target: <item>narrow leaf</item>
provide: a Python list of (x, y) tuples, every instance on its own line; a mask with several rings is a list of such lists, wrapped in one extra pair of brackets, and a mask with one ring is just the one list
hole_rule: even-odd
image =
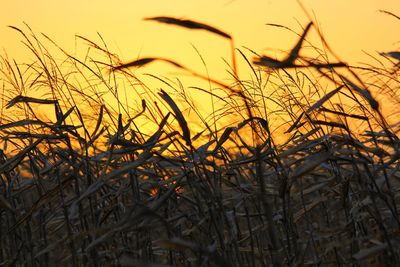
[(143, 66), (157, 59), (155, 58), (140, 58), (142, 59), (135, 60), (128, 63), (123, 64), (112, 68), (114, 69), (112, 70), (117, 70), (132, 67), (138, 67)]
[(368, 117), (354, 114), (350, 114), (343, 112), (341, 112), (333, 110), (323, 107), (319, 110), (326, 112), (342, 116), (347, 117), (354, 118), (362, 120), (368, 120)]
[(311, 21), (306, 27), (303, 32), (299, 40), (290, 52), (290, 53), (286, 59), (284, 61), (288, 63), (292, 63), (298, 58), (300, 49), (301, 49), (302, 44), (304, 41), (306, 35), (311, 27), (313, 23)]
[(233, 130), (233, 127), (227, 127), (224, 131), (217, 143), (216, 147), (215, 148), (213, 151), (214, 154), (228, 139)]
[(7, 109), (10, 108), (16, 104), (21, 102), (24, 103), (29, 103), (46, 104), (54, 104), (59, 102), (56, 100), (51, 100), (35, 98), (19, 95), (18, 95), (7, 103), (6, 107)]
[(122, 65), (112, 67), (112, 70), (119, 70), (132, 67), (140, 67), (150, 63), (154, 61), (162, 61), (171, 64), (176, 67), (181, 68), (186, 70), (186, 68), (180, 64), (168, 59), (157, 57), (145, 57), (147, 58), (143, 58), (132, 61), (127, 63), (121, 64)]
[(299, 128), (297, 127), (304, 114), (304, 113), (305, 112), (301, 113), (299, 117), (296, 120), (289, 128), (285, 133), (289, 133), (293, 131), (295, 128)]
[(311, 122), (314, 124), (318, 125), (322, 125), (329, 126), (336, 128), (341, 128), (347, 130), (349, 130), (346, 125), (342, 124), (342, 123), (326, 121), (322, 120), (312, 120)]
[(341, 90), (344, 86), (344, 85), (341, 86), (333, 90), (327, 94), (314, 104), (306, 111), (306, 113), (310, 113), (315, 110), (319, 108), (321, 106), (334, 95)]
[(146, 18), (143, 20), (151, 20), (156, 21), (162, 23), (170, 24), (179, 26), (191, 29), (200, 29), (208, 31), (216, 34), (225, 38), (231, 39), (230, 35), (216, 28), (206, 24), (190, 20), (181, 19), (170, 17), (162, 16), (157, 17)]
[(349, 86), (363, 97), (370, 105), (374, 110), (378, 110), (379, 108), (379, 104), (372, 96), (369, 90), (365, 88), (365, 89), (359, 87), (346, 78), (342, 76), (341, 77)]
[(176, 104), (170, 96), (163, 90), (160, 90), (162, 91), (158, 94), (164, 99), (162, 100), (166, 101), (173, 111), (175, 115), (182, 130), (183, 135), (182, 133), (184, 139), (186, 143), (186, 145), (190, 145), (191, 143), (190, 132), (186, 121), (183, 115)]
[(101, 105), (99, 114), (95, 128), (91, 135), (91, 138), (92, 140), (95, 135), (96, 137), (96, 134), (100, 127), (102, 120), (104, 112), (104, 105)]

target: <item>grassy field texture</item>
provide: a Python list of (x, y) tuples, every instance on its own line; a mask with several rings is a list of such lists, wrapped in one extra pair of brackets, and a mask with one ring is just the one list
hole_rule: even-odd
[[(14, 28), (32, 55), (32, 62), (18, 63), (6, 56), (1, 57), (1, 84), (2, 96), (0, 132), (0, 265), (9, 266), (327, 266), (400, 266), (399, 211), (400, 184), (399, 119), (399, 52), (384, 53), (374, 56), (376, 65), (350, 66), (335, 56), (314, 23), (306, 24), (300, 33), (293, 32), (293, 49), (281, 60), (245, 48), (235, 49), (233, 37), (218, 28), (199, 22), (168, 17), (152, 17), (148, 23), (162, 23), (224, 38), (232, 46), (232, 57), (229, 61), (230, 82), (222, 81), (210, 73), (200, 73), (169, 58), (149, 57), (123, 63), (100, 38), (96, 42), (77, 36), (89, 48), (86, 57), (77, 58), (65, 51), (47, 36), (35, 34), (27, 25), (24, 29)], [(148, 88), (134, 72), (160, 62), (168, 64), (184, 75), (205, 81), (206, 86), (185, 85), (178, 79), (145, 74), (162, 87)], [(324, 50), (306, 41), (310, 31), (320, 34)], [(238, 61), (246, 63), (251, 78), (242, 80), (237, 71)], [(201, 112), (200, 94), (208, 97), (211, 108), (208, 114)], [(49, 49), (60, 50), (63, 58), (55, 58)], [(303, 56), (302, 49), (313, 51), (314, 57)], [(289, 30), (281, 25), (269, 25)]]

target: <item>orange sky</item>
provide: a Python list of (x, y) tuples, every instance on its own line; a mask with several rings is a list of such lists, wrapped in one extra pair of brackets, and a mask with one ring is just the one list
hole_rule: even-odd
[[(0, 14), (0, 47), (6, 50), (12, 57), (24, 59), (26, 53), (19, 42), (21, 38), (6, 25), (23, 26), (22, 22), (28, 23), (35, 32), (42, 32), (46, 34), (68, 51), (73, 53), (80, 46), (75, 41), (74, 35), (79, 34), (97, 42), (96, 32), (101, 33), (110, 47), (124, 59), (131, 59), (147, 55), (170, 57), (189, 62), (196, 55), (190, 43), (195, 44), (210, 66), (222, 64), (221, 57), (229, 58), (229, 44), (210, 34), (189, 31), (141, 20), (145, 17), (163, 15), (189, 18), (216, 26), (234, 36), (238, 47), (245, 46), (259, 52), (275, 51), (280, 49), (287, 50), (293, 43), (295, 36), (286, 30), (265, 26), (266, 22), (281, 24), (300, 32), (300, 25), (307, 24), (307, 19), (295, 0), (271, 0), (267, 1), (253, 0), (206, 0), (198, 1), (176, 0), (150, 0), (146, 1), (122, 0), (114, 2), (99, 0), (94, 2), (73, 0), (67, 1), (42, 0), (38, 1), (15, 0), (3, 2)], [(350, 61), (358, 61), (369, 60), (360, 50), (371, 52), (397, 50), (399, 37), (397, 34), (400, 21), (379, 12), (379, 8), (400, 14), (400, 1), (388, 0), (366, 0), (302, 1), (308, 10), (314, 12), (328, 41), (337, 53), (343, 58)]]
[[(67, 1), (42, 0), (38, 1), (13, 0), (2, 3), (0, 14), (0, 48), (20, 63), (29, 63), (33, 57), (21, 42), (21, 35), (6, 26), (11, 25), (25, 29), (23, 22), (27, 23), (36, 34), (43, 32), (71, 54), (81, 55), (86, 52), (87, 45), (75, 38), (76, 33), (96, 42), (100, 42), (97, 33), (101, 34), (112, 52), (116, 53), (125, 61), (147, 56), (171, 58), (201, 73), (205, 73), (204, 68), (192, 45), (196, 47), (205, 60), (210, 75), (221, 80), (228, 79), (227, 67), (222, 58), (230, 62), (230, 49), (229, 42), (215, 35), (199, 31), (194, 31), (142, 20), (146, 17), (167, 16), (191, 19), (212, 25), (231, 34), (235, 39), (235, 43), (238, 48), (245, 46), (261, 54), (280, 55), (278, 51), (288, 51), (294, 44), (298, 37), (293, 33), (286, 30), (264, 25), (269, 22), (284, 25), (299, 33), (309, 21), (295, 0), (205, 0), (199, 1), (177, 0), (121, 0), (112, 2), (104, 0), (88, 1), (71, 0)], [(377, 56), (377, 51), (391, 51), (400, 50), (398, 30), (400, 26), (400, 21), (378, 11), (382, 9), (400, 15), (400, 1), (390, 0), (338, 0), (334, 1), (318, 0), (303, 0), (302, 2), (309, 12), (314, 14), (328, 42), (335, 52), (344, 60), (351, 63), (366, 62), (371, 60), (362, 50)], [(145, 68), (147, 72), (157, 74), (178, 72), (177, 70), (162, 63), (157, 63)], [(319, 45), (316, 32), (313, 28), (307, 37), (315, 40), (312, 42)], [(239, 74), (245, 75), (251, 71), (242, 63)]]

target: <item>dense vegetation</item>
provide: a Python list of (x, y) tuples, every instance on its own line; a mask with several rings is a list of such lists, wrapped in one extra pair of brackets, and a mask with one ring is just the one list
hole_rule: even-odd
[[(349, 66), (333, 55), (335, 62), (328, 61), (329, 45), (324, 52), (307, 41), (306, 36), (314, 24), (308, 24), (285, 59), (278, 60), (247, 49), (235, 50), (232, 36), (214, 27), (193, 21), (157, 16), (149, 20), (211, 33), (232, 43), (231, 84), (225, 84), (211, 75), (203, 75), (170, 59), (151, 57), (124, 63), (103, 44), (80, 37), (91, 49), (85, 58), (75, 58), (43, 34), (40, 38), (31, 31), (15, 28), (34, 57), (32, 62), (23, 65), (3, 56), (1, 64), (2, 104), (1, 108), (0, 207), (0, 264), (7, 266), (21, 265), (32, 266), (208, 266), (391, 265), (400, 265), (399, 232), (399, 192), (400, 188), (398, 122), (388, 115), (397, 115), (399, 79), (396, 53), (383, 54), (376, 58), (379, 64), (360, 67)], [(133, 69), (163, 61), (199, 80), (207, 81), (210, 87), (187, 87), (178, 80), (150, 75), (164, 86), (162, 90), (147, 87)], [(202, 114), (192, 96), (198, 93), (207, 94), (214, 108), (209, 115)], [(253, 76), (247, 81), (237, 75), (237, 61), (245, 62)], [(56, 59), (49, 50), (49, 46), (60, 50), (65, 60)], [(312, 58), (303, 55), (304, 46), (316, 53)]]

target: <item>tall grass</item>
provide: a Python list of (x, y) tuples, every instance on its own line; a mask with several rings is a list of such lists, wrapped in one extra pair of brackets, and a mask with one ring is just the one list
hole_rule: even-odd
[[(388, 69), (389, 56), (383, 55), (379, 66), (352, 67), (339, 60), (333, 63), (326, 60), (326, 54), (308, 42), (305, 35), (315, 26), (309, 23), (285, 59), (280, 60), (245, 49), (232, 50), (232, 84), (226, 84), (211, 76), (201, 74), (171, 59), (151, 57), (125, 63), (109, 50), (100, 37), (100, 44), (79, 36), (97, 56), (93, 59), (90, 52), (82, 59), (72, 56), (46, 36), (37, 36), (28, 28), (24, 31), (14, 27), (35, 59), (27, 64), (20, 64), (6, 57), (2, 58), (1, 71), (2, 91), (0, 168), (1, 174), (0, 265), (52, 266), (56, 265), (87, 266), (240, 266), (359, 265), (364, 266), (399, 265), (399, 158), (398, 121), (385, 116), (386, 95), (395, 109), (398, 104), (398, 64)], [(131, 69), (161, 60), (212, 84), (212, 91), (195, 85), (189, 89), (178, 81), (151, 75), (163, 85), (163, 90), (156, 90), (145, 85)], [(193, 29), (202, 29), (233, 41), (231, 36), (216, 28), (203, 23), (166, 17), (157, 17), (149, 19)], [(214, 109), (209, 115), (201, 113), (193, 96), (197, 91), (210, 95)], [(240, 79), (235, 64), (240, 60), (246, 63), (253, 76), (249, 80)], [(62, 61), (57, 61), (48, 50), (49, 45), (58, 48), (66, 58)], [(305, 46), (313, 49), (318, 56), (308, 58), (301, 54)], [(388, 114), (398, 114), (393, 107)]]

